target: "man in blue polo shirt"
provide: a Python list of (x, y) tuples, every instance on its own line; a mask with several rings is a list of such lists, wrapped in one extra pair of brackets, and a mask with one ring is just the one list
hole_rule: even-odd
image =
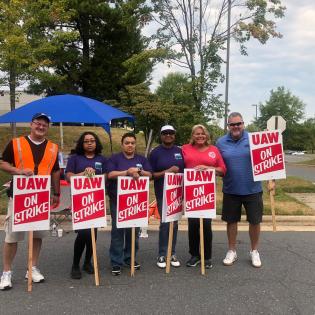
[(228, 118), (228, 124), (229, 132), (224, 136), (218, 139), (216, 144), (221, 153), (227, 168), (226, 174), (223, 178), (223, 195), (222, 220), (227, 222), (227, 233), (229, 249), (223, 262), (224, 265), (229, 266), (233, 264), (237, 259), (236, 247), (237, 225), (241, 218), (241, 209), (243, 204), (246, 211), (247, 219), (249, 223), (249, 233), (251, 244), (250, 258), (253, 266), (257, 268), (262, 266), (259, 253), (257, 249), (259, 240), (260, 230), (260, 224), (262, 220), (263, 209), (262, 190), (261, 182), (254, 182), (252, 172), (248, 134), (244, 129), (244, 122), (241, 114), (237, 112), (232, 112)]

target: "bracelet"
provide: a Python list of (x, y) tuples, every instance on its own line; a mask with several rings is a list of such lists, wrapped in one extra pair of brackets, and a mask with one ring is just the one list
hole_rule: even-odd
[(60, 197), (60, 193), (54, 193), (53, 195), (55, 196)]

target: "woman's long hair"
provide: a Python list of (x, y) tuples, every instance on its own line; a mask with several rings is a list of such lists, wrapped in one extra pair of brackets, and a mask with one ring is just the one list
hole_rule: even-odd
[(94, 137), (96, 142), (95, 155), (101, 154), (103, 147), (98, 136), (93, 132), (88, 131), (83, 133), (82, 133), (77, 142), (75, 149), (75, 153), (79, 155), (83, 155), (85, 154), (84, 147), (84, 139), (86, 135), (90, 135)]

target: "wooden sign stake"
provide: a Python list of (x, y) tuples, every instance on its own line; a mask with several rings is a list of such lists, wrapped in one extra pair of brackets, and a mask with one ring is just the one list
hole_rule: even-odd
[(274, 198), (275, 194), (275, 180), (269, 180), (268, 187), (269, 189), (270, 201), (272, 216), (273, 232), (276, 232), (276, 225), (275, 208), (275, 202)]
[(204, 275), (205, 275), (205, 267), (204, 250), (204, 233), (203, 222), (203, 218), (200, 218), (200, 246), (201, 264), (201, 274)]
[(28, 236), (28, 292), (31, 292), (32, 290), (32, 275), (33, 257), (33, 231), (29, 231)]
[(135, 229), (134, 227), (130, 228), (132, 229), (132, 236), (131, 243), (132, 241), (131, 248), (131, 269), (130, 273), (131, 277), (134, 277), (135, 273)]
[(167, 256), (166, 269), (166, 273), (170, 273), (171, 257), (172, 250), (173, 236), (174, 222), (170, 222), (169, 229), (169, 234), (168, 245)]
[(93, 255), (94, 274), (95, 278), (95, 285), (98, 286), (99, 286), (99, 272), (98, 267), (97, 254), (96, 247), (95, 232), (94, 228), (91, 228), (92, 245)]

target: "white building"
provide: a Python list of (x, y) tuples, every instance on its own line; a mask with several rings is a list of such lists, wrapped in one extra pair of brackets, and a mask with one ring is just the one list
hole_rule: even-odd
[[(26, 104), (36, 100), (45, 97), (42, 95), (38, 95), (28, 94), (23, 91), (16, 91), (16, 108), (18, 108)], [(0, 115), (2, 115), (10, 111), (10, 96), (9, 91), (2, 91), (0, 89)]]

